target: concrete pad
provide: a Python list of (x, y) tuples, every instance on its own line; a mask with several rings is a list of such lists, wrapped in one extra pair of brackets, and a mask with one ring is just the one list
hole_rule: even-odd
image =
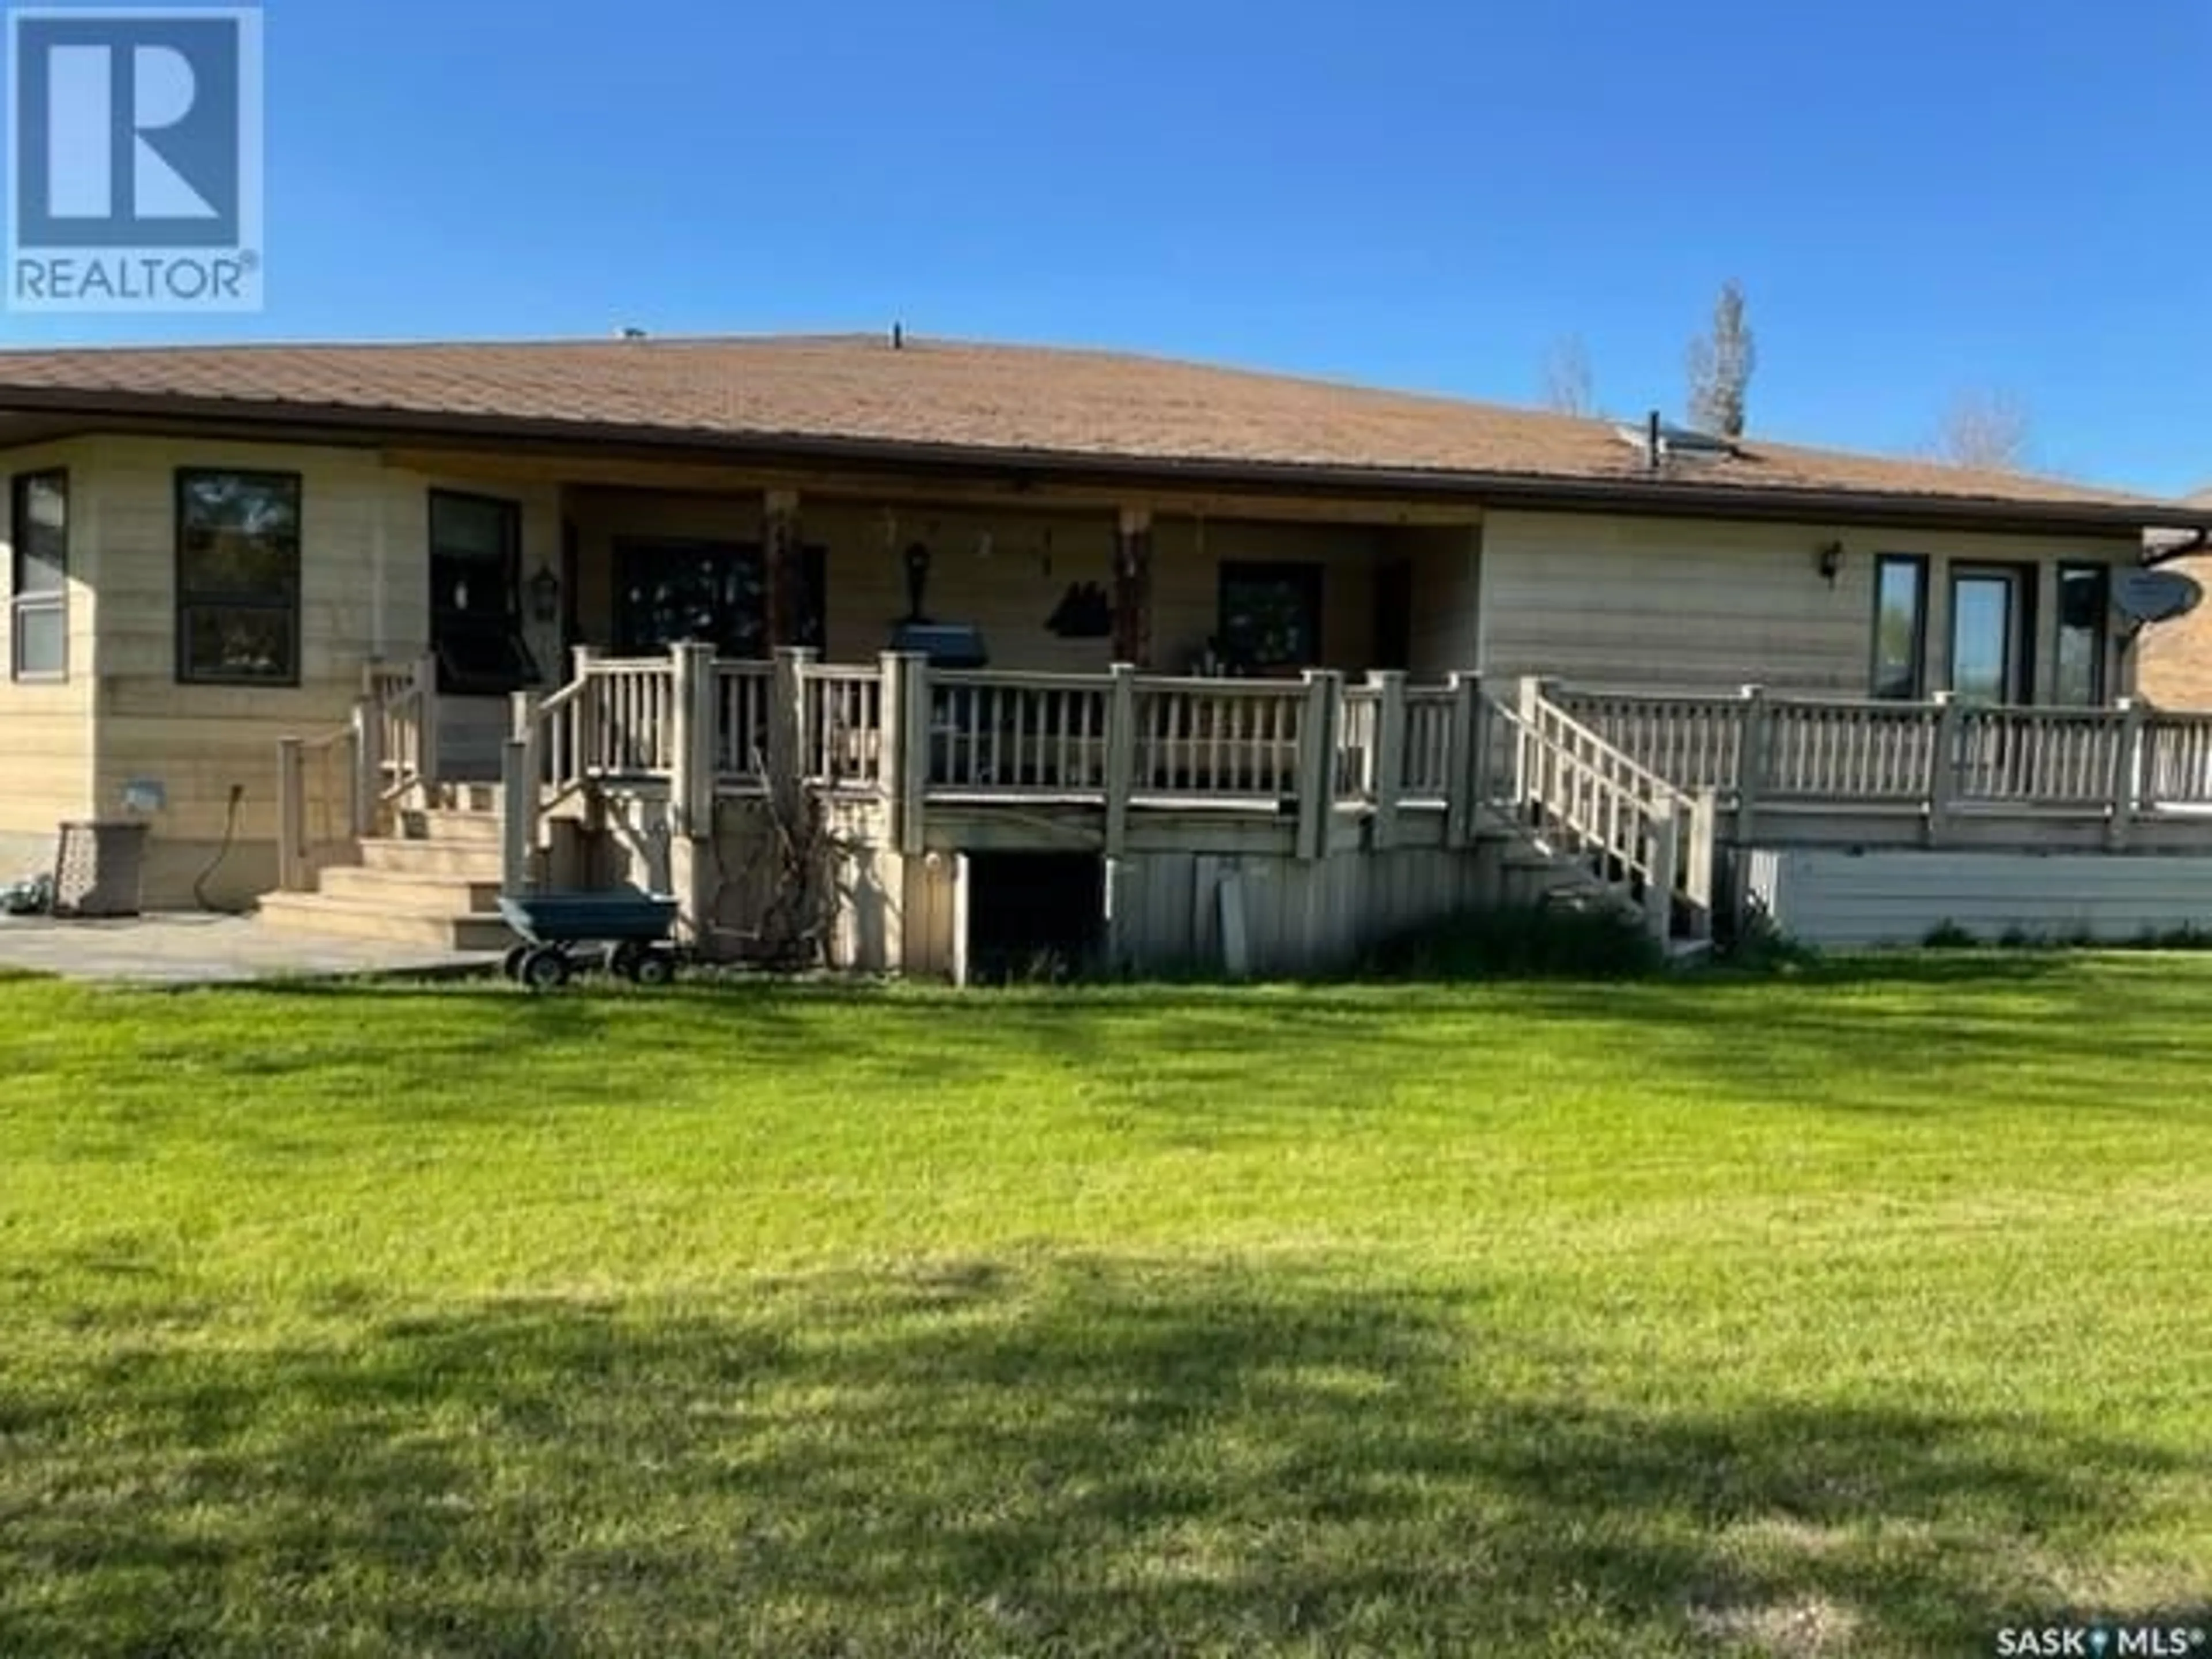
[(269, 928), (252, 917), (176, 912), (123, 920), (67, 921), (45, 917), (0, 917), (0, 968), (93, 981), (184, 987), (289, 979), (325, 979), (379, 975), (467, 972), (497, 964), (499, 953), (456, 952), (416, 945), (313, 935)]

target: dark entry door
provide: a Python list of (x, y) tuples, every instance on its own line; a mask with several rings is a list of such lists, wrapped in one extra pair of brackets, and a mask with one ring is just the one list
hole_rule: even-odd
[(1408, 670), (1411, 665), (1413, 608), (1413, 567), (1410, 561), (1400, 560), (1379, 567), (1376, 576), (1374, 659), (1370, 665), (1381, 670)]

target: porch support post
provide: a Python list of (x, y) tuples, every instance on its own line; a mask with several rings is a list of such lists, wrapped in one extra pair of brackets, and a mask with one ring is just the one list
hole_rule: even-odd
[[(917, 755), (908, 740), (911, 723), (905, 704), (909, 686), (909, 662), (927, 660), (916, 653), (884, 652), (879, 657), (879, 697), (877, 761), (878, 799), (886, 842), (904, 851), (906, 845), (904, 818), (910, 792), (910, 772)], [(921, 755), (926, 765), (926, 745)]]
[[(592, 780), (602, 763), (598, 684), (592, 678), (592, 669), (599, 654), (598, 647), (580, 644), (570, 648), (570, 672), (578, 690), (569, 718), (573, 740), (569, 759), (580, 777)], [(584, 832), (596, 835), (604, 830), (604, 799), (595, 781), (583, 791)]]
[(1446, 778), (1446, 842), (1453, 849), (1474, 846), (1478, 835), (1481, 809), (1489, 793), (1489, 732), (1488, 711), (1480, 675), (1454, 672), (1446, 679), (1451, 695)]
[(2119, 718), (2114, 738), (2110, 811), (2107, 829), (2108, 843), (2115, 851), (2125, 848), (2130, 838), (2131, 827), (2144, 803), (2145, 723), (2143, 706), (2136, 697), (2122, 697), (2115, 704)]
[(1685, 887), (1692, 902), (1692, 937), (1704, 943), (1711, 943), (1714, 929), (1714, 896), (1717, 887), (1717, 791), (1708, 786), (1691, 793), (1688, 843), (1684, 855), (1688, 861)]
[(770, 645), (774, 648), (801, 644), (803, 573), (799, 498), (797, 491), (780, 489), (765, 492), (763, 500), (763, 550), (766, 579)]
[(1104, 854), (1110, 860), (1119, 860), (1125, 852), (1131, 799), (1137, 775), (1137, 744), (1134, 666), (1125, 661), (1112, 665), (1105, 732), (1103, 827)]
[(1396, 843), (1401, 794), (1402, 791), (1406, 723), (1405, 674), (1400, 671), (1374, 671), (1368, 677), (1368, 684), (1378, 693), (1372, 736), (1373, 747), (1366, 760), (1365, 774), (1371, 801), (1370, 845), (1377, 850), (1387, 850)]
[(1936, 692), (1934, 699), (1937, 709), (1931, 748), (1928, 816), (1926, 826), (1927, 843), (1931, 847), (1942, 845), (1948, 840), (1950, 823), (1959, 791), (1961, 759), (1962, 708), (1951, 690)]
[(1297, 858), (1309, 862), (1327, 857), (1335, 805), (1335, 780), (1342, 679), (1337, 670), (1306, 670), (1304, 676), (1306, 693), (1302, 712), (1297, 774)]
[(1126, 507), (1119, 514), (1114, 573), (1114, 651), (1115, 661), (1146, 668), (1152, 666), (1152, 574), (1153, 540), (1151, 509)]

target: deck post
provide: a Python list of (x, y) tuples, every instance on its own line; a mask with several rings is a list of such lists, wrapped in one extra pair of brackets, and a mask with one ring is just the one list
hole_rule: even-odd
[(768, 720), (768, 774), (766, 783), (771, 798), (787, 816), (793, 807), (805, 775), (806, 717), (809, 696), (808, 671), (817, 653), (808, 647), (779, 647), (775, 649)]
[(502, 744), (501, 776), (501, 892), (510, 898), (527, 894), (533, 885), (531, 866), (536, 839), (538, 793), (530, 767), (527, 743), (512, 737)]
[(1771, 710), (1765, 686), (1747, 684), (1740, 690), (1742, 706), (1737, 774), (1737, 796), (1735, 840), (1739, 847), (1750, 847), (1754, 839), (1759, 800), (1767, 786), (1771, 766)]
[(1937, 714), (1931, 748), (1926, 843), (1932, 848), (1946, 842), (1959, 792), (1963, 708), (1952, 691), (1943, 690), (1932, 694)]
[(296, 737), (285, 737), (278, 740), (278, 885), (285, 892), (308, 891), (310, 881), (305, 849), (306, 815), (303, 741)]
[(1692, 904), (1692, 927), (1696, 939), (1710, 943), (1714, 927), (1713, 896), (1717, 887), (1718, 791), (1711, 787), (1703, 787), (1690, 794), (1690, 829), (1685, 856), (1688, 861), (1685, 887)]
[[(536, 817), (543, 800), (544, 758), (539, 744), (537, 693), (521, 690), (510, 695), (510, 726), (507, 741), (518, 747), (529, 802), (528, 838), (525, 848), (534, 848), (536, 842)], [(501, 775), (503, 813), (513, 811), (503, 764)]]
[(365, 695), (355, 700), (351, 712), (353, 774), (352, 790), (352, 833), (356, 839), (369, 837), (377, 831), (380, 812), (384, 770), (384, 722), (380, 703), (374, 696)]
[[(897, 698), (903, 726), (900, 745), (898, 844), (903, 854), (921, 854), (926, 845), (927, 798), (933, 766), (933, 694), (930, 686), (930, 666), (927, 655), (908, 653), (898, 658), (901, 685)], [(890, 719), (888, 708), (884, 717), (887, 724)]]
[(1396, 843), (1401, 796), (1402, 793), (1406, 732), (1405, 674), (1400, 671), (1374, 671), (1368, 675), (1368, 684), (1378, 692), (1372, 735), (1372, 748), (1366, 758), (1364, 775), (1371, 805), (1370, 844), (1376, 850), (1387, 850)]
[(672, 647), (672, 765), (670, 783), (672, 830), (679, 836), (697, 837), (712, 834), (717, 769), (714, 648), (711, 644), (687, 641)]
[(1107, 858), (1121, 859), (1126, 848), (1128, 815), (1137, 775), (1137, 717), (1135, 696), (1135, 665), (1118, 661), (1111, 666), (1105, 738), (1103, 843)]
[(1304, 676), (1306, 690), (1302, 711), (1297, 785), (1297, 857), (1312, 862), (1328, 856), (1335, 807), (1337, 739), (1340, 720), (1342, 675), (1337, 670), (1306, 670)]
[(417, 691), (417, 774), (427, 802), (432, 797), (431, 787), (441, 780), (438, 659), (433, 653), (418, 658), (414, 669), (414, 684)]
[(1681, 816), (1677, 800), (1665, 798), (1648, 808), (1647, 825), (1651, 839), (1651, 866), (1644, 896), (1644, 909), (1646, 928), (1663, 948), (1671, 941), (1674, 894), (1680, 880), (1682, 848)]
[[(580, 644), (570, 647), (571, 680), (578, 688), (568, 720), (572, 737), (569, 760), (580, 776), (591, 778), (600, 763), (601, 747), (599, 686), (592, 672), (600, 653), (596, 647)], [(584, 828), (591, 834), (603, 830), (604, 800), (599, 790), (592, 787), (584, 791)]]
[(2146, 741), (2143, 705), (2135, 697), (2116, 699), (2115, 708), (2121, 719), (2115, 736), (2107, 838), (2110, 848), (2123, 850), (2129, 843), (2131, 828), (2143, 805)]
[(1446, 843), (1455, 849), (1473, 846), (1488, 790), (1488, 719), (1480, 676), (1455, 672), (1446, 677), (1451, 696), (1446, 775)]

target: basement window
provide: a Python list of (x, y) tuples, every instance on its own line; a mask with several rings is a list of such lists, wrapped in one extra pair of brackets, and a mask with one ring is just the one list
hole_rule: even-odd
[(18, 681), (60, 680), (67, 677), (68, 481), (65, 472), (52, 471), (16, 477), (11, 492), (10, 665), (12, 678)]

